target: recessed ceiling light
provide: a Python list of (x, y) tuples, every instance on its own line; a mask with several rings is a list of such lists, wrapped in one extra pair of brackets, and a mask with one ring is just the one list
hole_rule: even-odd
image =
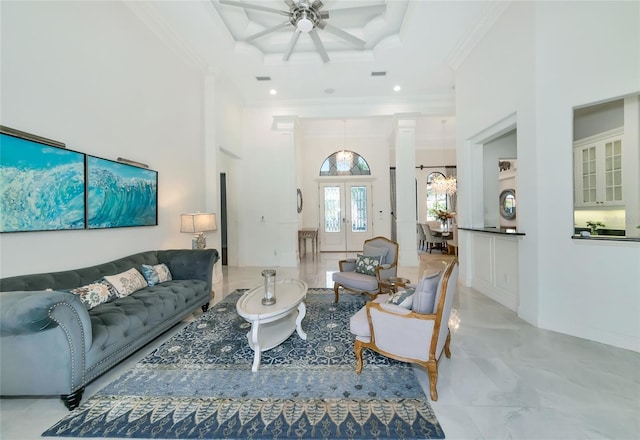
[(393, 90), (396, 92), (400, 91), (401, 89), (402, 88), (398, 85), (394, 86)]
[(256, 80), (259, 81), (271, 81), (271, 77), (269, 76), (256, 76)]
[(269, 93), (272, 95), (276, 95), (277, 93), (278, 92), (274, 89), (271, 89)]
[(324, 93), (327, 94), (333, 94), (335, 91), (336, 90), (332, 88), (328, 88), (324, 90)]

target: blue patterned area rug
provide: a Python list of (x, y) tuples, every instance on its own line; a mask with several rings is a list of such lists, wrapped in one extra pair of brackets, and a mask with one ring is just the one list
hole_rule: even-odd
[(241, 292), (233, 293), (163, 344), (129, 371), (89, 399), (68, 416), (46, 431), (42, 436), (166, 439), (442, 439), (444, 434), (410, 366), (365, 350), (365, 367), (360, 375), (355, 373), (355, 357), (353, 353), (353, 337), (349, 331), (349, 319), (365, 302), (360, 295), (341, 295), (339, 304), (335, 304), (332, 289), (309, 289), (306, 300), (307, 312), (302, 325), (308, 336), (305, 342), (295, 333), (281, 345), (263, 353), (259, 372), (251, 373), (253, 354), (245, 336), (251, 325), (237, 315), (235, 305)]

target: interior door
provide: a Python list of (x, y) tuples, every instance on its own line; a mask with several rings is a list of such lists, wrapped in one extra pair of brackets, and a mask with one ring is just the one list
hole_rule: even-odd
[(371, 182), (328, 182), (320, 184), (320, 237), (320, 250), (333, 252), (350, 251), (361, 251), (365, 240), (372, 237), (372, 217)]

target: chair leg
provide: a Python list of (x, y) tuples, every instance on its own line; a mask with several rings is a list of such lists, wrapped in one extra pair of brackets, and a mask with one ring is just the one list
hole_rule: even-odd
[(444, 352), (447, 358), (451, 358), (450, 343), (451, 335), (449, 330), (447, 336), (444, 347)]
[(437, 389), (436, 388), (438, 375), (437, 366), (437, 362), (433, 360), (427, 362), (426, 366), (429, 377), (430, 389), (430, 396), (433, 401), (437, 401), (438, 399)]
[(360, 341), (356, 339), (354, 346), (354, 350), (356, 359), (356, 373), (359, 374), (361, 373), (363, 366), (363, 360), (362, 355), (363, 347), (361, 341)]
[(338, 283), (334, 283), (334, 290), (335, 298), (334, 302), (337, 303), (338, 303), (339, 297), (339, 285)]

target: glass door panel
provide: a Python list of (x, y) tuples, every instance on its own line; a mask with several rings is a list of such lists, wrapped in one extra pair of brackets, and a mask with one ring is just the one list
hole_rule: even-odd
[(361, 251), (364, 240), (372, 237), (372, 232), (370, 213), (371, 197), (371, 183), (324, 183), (320, 185), (321, 210), (320, 214), (321, 218), (320, 245), (322, 251)]

